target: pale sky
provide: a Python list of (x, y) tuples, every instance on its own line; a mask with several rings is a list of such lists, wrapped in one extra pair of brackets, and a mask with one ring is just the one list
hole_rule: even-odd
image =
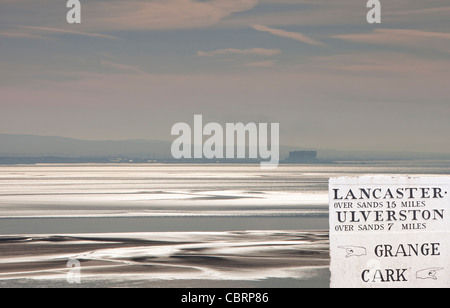
[(382, 1), (382, 24), (371, 25), (366, 22), (366, 0), (156, 0), (152, 1), (98, 0), (82, 0), (82, 25), (69, 25), (66, 21), (66, 0), (0, 0), (0, 133), (48, 135), (89, 139), (147, 139), (172, 140), (171, 127), (178, 122), (193, 123), (193, 114), (202, 114), (205, 122), (251, 122), (280, 123), (281, 144), (303, 147), (346, 150), (401, 150), (427, 152), (450, 152), (450, 4), (448, 0), (408, 0)]

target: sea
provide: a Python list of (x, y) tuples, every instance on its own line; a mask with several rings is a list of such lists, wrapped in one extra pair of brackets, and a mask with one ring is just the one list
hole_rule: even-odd
[[(325, 288), (329, 287), (328, 182), (331, 177), (373, 175), (449, 176), (450, 172), (450, 161), (422, 161), (399, 161), (345, 162), (321, 164), (282, 164), (275, 170), (262, 170), (259, 164), (80, 164), (6, 165), (0, 166), (0, 287), (130, 287), (171, 288), (214, 287)], [(77, 261), (79, 271), (74, 271), (72, 259)], [(79, 279), (75, 282), (71, 278), (75, 273)]]

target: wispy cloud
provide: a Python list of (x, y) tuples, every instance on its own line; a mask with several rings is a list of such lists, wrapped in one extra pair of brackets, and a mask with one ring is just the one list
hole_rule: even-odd
[(241, 66), (244, 66), (242, 67), (259, 68), (267, 68), (275, 66), (275, 60), (270, 60), (266, 61), (262, 61), (247, 63)]
[(392, 45), (410, 47), (443, 50), (449, 49), (450, 43), (450, 33), (425, 31), (410, 29), (377, 29), (369, 33), (348, 34), (334, 35), (333, 38), (335, 38), (352, 42), (367, 44)]
[(323, 43), (313, 39), (301, 33), (297, 32), (290, 32), (285, 30), (272, 28), (266, 26), (260, 25), (252, 25), (252, 28), (258, 31), (266, 32), (271, 34), (274, 35), (278, 36), (295, 40), (304, 43), (311, 45), (320, 46), (325, 46), (327, 45)]
[(146, 73), (139, 68), (140, 67), (129, 65), (123, 64), (115, 62), (108, 60), (101, 60), (101, 65), (104, 67), (112, 69), (119, 72), (128, 73), (140, 74), (144, 74)]
[(48, 33), (69, 34), (79, 35), (83, 36), (99, 38), (110, 39), (119, 39), (118, 37), (104, 34), (87, 32), (78, 31), (59, 28), (44, 27), (28, 26), (22, 26), (19, 28), (40, 32)]
[(242, 55), (249, 55), (268, 56), (272, 56), (277, 55), (281, 53), (281, 50), (277, 49), (251, 48), (253, 49), (238, 49), (231, 48), (227, 49), (223, 49), (212, 51), (207, 52), (203, 51), (198, 51), (197, 54), (199, 56), (206, 56), (227, 55), (231, 54)]
[(450, 11), (450, 6), (441, 6), (441, 7), (417, 8), (412, 9), (408, 9), (389, 11), (388, 11), (384, 13), (388, 16), (408, 16), (419, 15), (430, 14), (434, 14), (434, 16), (443, 15), (449, 16), (448, 15)]
[(0, 36), (3, 37), (11, 38), (26, 39), (52, 39), (50, 38), (45, 36), (34, 34), (23, 32), (0, 32)]
[(89, 12), (91, 22), (84, 27), (98, 31), (131, 30), (135, 31), (156, 30), (190, 29), (211, 26), (230, 16), (235, 13), (247, 11), (253, 8), (258, 4), (259, 0), (211, 0), (207, 1), (185, 0), (162, 0), (148, 1), (138, 0), (132, 1), (119, 0), (113, 1), (92, 2), (85, 5), (85, 10)]

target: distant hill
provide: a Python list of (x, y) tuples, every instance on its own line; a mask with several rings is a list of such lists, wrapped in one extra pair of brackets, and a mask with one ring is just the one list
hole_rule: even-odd
[(97, 141), (84, 140), (69, 138), (46, 136), (22, 135), (16, 135), (0, 134), (0, 156), (27, 157), (53, 156), (62, 157), (130, 157), (146, 159), (167, 158), (170, 154), (170, 149), (171, 143), (162, 141), (150, 140)]
[[(95, 141), (61, 137), (28, 135), (0, 134), (0, 157), (49, 157), (72, 158), (88, 157), (91, 158), (118, 157), (140, 159), (144, 160), (153, 159), (171, 159), (171, 142), (167, 141), (149, 140), (124, 140), (120, 141), (106, 140)], [(340, 151), (328, 149), (314, 149), (291, 146), (280, 146), (280, 159), (283, 160), (288, 157), (289, 151), (314, 150), (318, 150), (318, 159), (321, 161), (364, 161), (387, 160), (408, 160), (419, 159), (450, 160), (450, 153), (428, 153), (373, 151)]]

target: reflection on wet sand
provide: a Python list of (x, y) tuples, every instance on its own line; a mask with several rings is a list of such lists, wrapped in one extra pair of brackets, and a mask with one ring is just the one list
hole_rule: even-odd
[(81, 262), (82, 281), (100, 281), (104, 279), (125, 282), (131, 279), (139, 279), (144, 287), (147, 281), (158, 280), (172, 281), (177, 280), (210, 280), (214, 281), (227, 280), (247, 281), (275, 278), (307, 279), (319, 275), (329, 266), (328, 233), (323, 231), (306, 232), (282, 231), (248, 231), (244, 232), (215, 232), (104, 234), (51, 236), (6, 236), (0, 238), (0, 279), (62, 279), (68, 274), (67, 261), (73, 258)]

